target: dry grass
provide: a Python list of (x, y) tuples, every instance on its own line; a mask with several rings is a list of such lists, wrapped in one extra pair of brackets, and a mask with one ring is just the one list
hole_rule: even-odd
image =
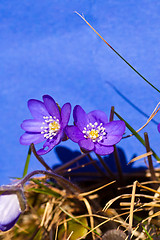
[[(160, 189), (154, 187), (159, 185), (160, 177), (159, 169), (155, 173), (157, 181), (152, 181), (152, 176), (150, 170), (140, 173), (132, 174), (132, 176), (123, 175), (123, 184), (119, 181), (109, 182), (107, 177), (106, 182), (102, 176), (97, 178), (92, 185), (91, 182), (82, 182), (80, 188), (82, 189), (82, 193), (78, 194), (70, 194), (65, 190), (60, 188), (56, 183), (52, 182), (45, 178), (33, 178), (25, 188), (25, 193), (27, 200), (27, 208), (24, 214), (20, 218), (18, 222), (13, 229), (5, 233), (0, 233), (0, 239), (15, 239), (19, 240), (26, 239), (30, 240), (33, 239), (59, 240), (74, 239), (107, 239), (104, 234), (111, 229), (115, 229), (120, 230), (126, 233), (126, 237), (121, 239), (158, 239), (158, 234), (160, 234), (160, 221), (159, 217), (160, 211)], [(95, 189), (92, 187), (96, 184), (100, 186)], [(134, 184), (127, 185), (130, 181)], [(102, 181), (105, 183), (100, 187)]]
[[(114, 155), (117, 168), (117, 174), (113, 174), (101, 157), (97, 156), (102, 165), (102, 169), (88, 154), (89, 163), (83, 164), (83, 166), (79, 163), (76, 168), (71, 166), (78, 161), (87, 154), (85, 154), (71, 161), (65, 165), (55, 169), (55, 173), (61, 175), (67, 179), (74, 179), (75, 191), (69, 191), (69, 184), (65, 189), (65, 184), (58, 183), (46, 177), (36, 178), (32, 178), (25, 187), (25, 194), (27, 201), (27, 209), (21, 216), (16, 225), (9, 231), (4, 233), (0, 232), (0, 240), (25, 240), (76, 240), (81, 239), (92, 240), (96, 240), (100, 239), (105, 240), (126, 240), (135, 240), (160, 239), (160, 169), (154, 169), (152, 162), (152, 153), (149, 144), (148, 138), (145, 132), (145, 137), (146, 153), (131, 161), (143, 159), (148, 165), (148, 170), (140, 172), (123, 174), (116, 146), (114, 149)], [(85, 168), (87, 164), (92, 164), (96, 168), (97, 172), (93, 173), (89, 172), (75, 172), (75, 170)], [(44, 160), (37, 155), (33, 147), (33, 152), (38, 160), (44, 165)], [(90, 176), (87, 181), (85, 176)], [(77, 180), (80, 176), (81, 181)], [(49, 168), (46, 164), (45, 168)]]

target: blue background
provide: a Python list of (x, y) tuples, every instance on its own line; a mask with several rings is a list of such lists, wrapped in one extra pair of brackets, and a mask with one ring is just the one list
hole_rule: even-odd
[[(143, 75), (158, 88), (160, 88), (159, 80), (160, 76), (160, 5), (159, 1), (110, 0), (106, 1), (67, 0), (63, 1), (49, 0), (42, 1), (38, 0), (0, 0), (0, 7), (0, 130), (0, 184), (8, 183), (10, 177), (21, 177), (29, 147), (20, 145), (19, 138), (23, 131), (20, 127), (22, 121), (31, 117), (30, 113), (27, 107), (27, 100), (31, 98), (40, 99), (45, 94), (50, 94), (61, 106), (66, 102), (71, 102), (72, 106), (79, 104), (88, 112), (97, 109), (104, 110), (109, 116), (110, 108), (113, 104), (117, 112), (122, 116), (136, 129), (143, 125), (159, 101), (159, 94), (153, 89), (120, 59), (73, 11), (77, 11), (84, 16), (99, 33)], [(117, 145), (124, 150), (127, 162), (135, 155), (144, 154), (145, 148), (133, 137), (122, 141)], [(149, 134), (150, 144), (160, 156), (160, 136), (157, 130), (157, 124), (160, 118), (159, 113), (145, 129)], [(54, 150), (43, 157), (50, 166), (58, 162), (58, 158)], [(33, 156), (30, 163), (29, 171), (42, 167)], [(60, 144), (72, 150), (78, 149), (77, 145), (70, 141)], [(139, 161), (132, 167), (144, 166), (143, 162)]]

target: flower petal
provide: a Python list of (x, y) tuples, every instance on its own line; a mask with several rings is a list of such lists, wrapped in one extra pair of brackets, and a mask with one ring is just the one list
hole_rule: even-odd
[(81, 106), (77, 105), (74, 107), (73, 113), (74, 121), (74, 122), (77, 127), (82, 131), (83, 131), (84, 127), (86, 127), (89, 122), (88, 119), (86, 112), (83, 110)]
[(46, 127), (49, 125), (45, 124), (44, 123), (44, 122), (40, 120), (34, 119), (26, 119), (28, 120), (24, 120), (21, 125), (21, 128), (26, 131), (29, 132), (38, 132), (36, 133), (43, 131), (42, 128), (42, 127)]
[(99, 142), (99, 144), (104, 145), (110, 145), (108, 146), (114, 145), (119, 142), (122, 138), (122, 135), (110, 135), (108, 134), (106, 138)]
[(88, 138), (89, 139), (83, 139), (78, 142), (79, 146), (83, 149), (90, 151), (94, 149), (94, 144), (92, 140)]
[(78, 141), (81, 141), (79, 140), (84, 139), (84, 134), (80, 131), (78, 127), (74, 126), (67, 126), (65, 129), (66, 134), (68, 137), (69, 138), (74, 142), (78, 143)]
[(32, 143), (36, 144), (44, 141), (45, 140), (46, 140), (43, 135), (44, 134), (35, 133), (31, 133), (27, 132), (23, 134), (20, 138), (20, 143), (23, 145), (30, 145)]
[(52, 97), (48, 95), (44, 95), (43, 98), (44, 104), (47, 110), (52, 117), (57, 117), (55, 118), (60, 119), (60, 112), (58, 107), (56, 103)]
[(61, 140), (62, 132), (58, 134), (51, 140), (47, 140), (43, 146), (43, 148), (37, 151), (38, 156), (39, 155), (43, 155), (47, 153), (53, 149), (58, 143), (59, 145), (59, 143)]
[(103, 146), (98, 143), (95, 143), (95, 150), (94, 148), (95, 153), (99, 154), (100, 155), (106, 155), (110, 154), (114, 151), (114, 147), (112, 146)]
[(40, 100), (30, 99), (28, 102), (28, 107), (32, 115), (35, 119), (43, 119), (43, 116), (50, 116), (43, 102), (39, 101)]
[(19, 202), (17, 195), (18, 194), (7, 194), (3, 193), (5, 194), (0, 195), (0, 230), (5, 231), (6, 231), (13, 227), (13, 226), (17, 221), (21, 213), (21, 210)]
[(61, 127), (63, 128), (68, 124), (70, 116), (71, 110), (71, 104), (70, 103), (66, 103), (66, 105), (65, 103), (61, 109)]
[(113, 121), (106, 124), (105, 124), (104, 128), (105, 127), (107, 133), (114, 135), (123, 135), (125, 131), (125, 123), (123, 121), (119, 120), (115, 121)]
[(91, 111), (91, 112), (87, 114), (88, 118), (90, 123), (94, 124), (96, 121), (98, 124), (103, 123), (108, 123), (108, 118), (105, 112), (98, 110), (94, 110), (96, 111)]
[(159, 123), (157, 127), (159, 132), (160, 132), (160, 125)]

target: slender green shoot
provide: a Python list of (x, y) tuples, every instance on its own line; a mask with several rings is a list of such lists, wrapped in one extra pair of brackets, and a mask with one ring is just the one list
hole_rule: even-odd
[[(141, 143), (142, 144), (145, 146), (145, 142), (143, 138), (128, 124), (118, 113), (114, 111), (115, 115), (121, 120), (124, 121), (126, 126), (132, 133)], [(154, 153), (153, 154), (154, 158), (158, 161), (160, 161), (160, 159), (157, 154), (153, 151), (153, 149), (150, 150)]]
[(120, 55), (106, 40), (94, 29), (84, 17), (77, 12), (75, 11), (76, 14), (81, 17), (90, 28), (107, 44), (107, 46), (109, 46), (123, 61), (135, 72), (146, 82), (153, 88), (158, 92), (160, 93), (160, 90), (157, 88), (150, 82), (141, 74), (126, 60), (125, 59), (125, 58)]
[(24, 169), (23, 173), (23, 177), (25, 177), (27, 174), (30, 160), (31, 154), (31, 147), (29, 147), (28, 154), (26, 160)]
[(150, 240), (154, 240), (153, 239), (145, 228), (146, 227), (142, 226), (143, 229)]
[(31, 179), (35, 184), (40, 185), (38, 186), (42, 188), (41, 189), (37, 188), (29, 188), (28, 191), (33, 191), (39, 193), (41, 193), (54, 196), (54, 197), (59, 198), (61, 195), (54, 191), (50, 188), (47, 186), (43, 184), (37, 179)]

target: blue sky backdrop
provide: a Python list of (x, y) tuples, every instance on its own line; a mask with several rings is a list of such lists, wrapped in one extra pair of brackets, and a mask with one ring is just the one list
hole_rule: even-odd
[[(153, 89), (120, 59), (82, 20), (74, 11), (83, 14), (93, 27), (127, 60), (143, 75), (160, 90), (160, 59), (159, 55), (160, 45), (160, 2), (149, 0), (131, 1), (125, 0), (121, 1), (117, 0), (93, 0), (67, 0), (63, 1), (53, 0), (13, 0), (0, 0), (0, 104), (0, 131), (1, 135), (0, 146), (0, 184), (8, 183), (10, 177), (21, 177), (26, 159), (28, 148), (19, 144), (19, 138), (24, 131), (19, 127), (23, 120), (32, 117), (27, 107), (27, 100), (31, 98), (40, 99), (45, 94), (50, 94), (61, 106), (66, 102), (71, 102), (72, 106), (79, 104), (88, 112), (97, 109), (104, 110), (108, 115), (113, 104), (117, 112), (133, 127), (137, 129), (143, 125), (159, 101), (159, 94)], [(127, 161), (131, 160), (134, 154), (139, 155), (145, 153), (145, 148), (133, 137), (122, 141), (117, 145), (124, 150)], [(160, 156), (160, 135), (157, 130), (157, 124), (160, 120), (160, 112), (145, 129), (149, 134), (150, 144)], [(58, 162), (58, 158), (54, 150), (43, 157), (51, 167)], [(33, 156), (30, 163), (29, 171), (42, 167)], [(68, 141), (60, 145), (76, 151), (79, 147), (74, 143)], [(134, 163), (133, 167), (144, 166), (144, 162)]]

